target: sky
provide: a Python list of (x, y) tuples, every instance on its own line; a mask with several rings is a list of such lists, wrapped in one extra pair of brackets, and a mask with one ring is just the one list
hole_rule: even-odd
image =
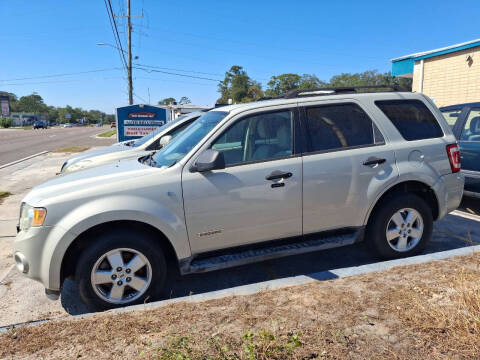
[[(284, 73), (315, 74), (322, 80), (329, 80), (331, 76), (345, 72), (359, 72), (376, 69), (382, 72), (391, 71), (391, 58), (480, 38), (479, 21), (480, 1), (444, 0), (403, 1), (373, 0), (316, 1), (250, 0), (237, 1), (189, 0), (131, 0), (133, 18), (132, 50), (135, 66), (148, 65), (153, 69), (185, 76), (133, 69), (134, 102), (155, 104), (163, 98), (188, 96), (196, 105), (213, 105), (218, 97), (217, 84), (232, 65), (240, 65), (265, 88), (270, 76)], [(98, 46), (97, 43), (116, 44), (103, 0), (0, 0), (0, 91), (14, 92), (19, 97), (37, 91), (48, 105), (79, 107), (113, 113), (116, 107), (128, 105), (126, 74), (117, 50), (109, 46)], [(111, 0), (114, 11), (119, 17), (125, 12), (126, 0)], [(125, 18), (117, 17), (122, 45), (126, 49)]]

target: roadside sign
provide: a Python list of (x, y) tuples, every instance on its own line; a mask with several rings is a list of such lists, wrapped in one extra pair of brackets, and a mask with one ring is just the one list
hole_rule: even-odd
[(120, 107), (116, 109), (117, 135), (118, 141), (124, 141), (139, 138), (149, 134), (151, 132), (156, 130), (170, 120), (170, 113), (167, 109), (155, 106), (147, 105), (132, 105), (130, 106)]
[(9, 98), (8, 96), (0, 96), (0, 115), (3, 116), (8, 116), (10, 115)]
[(65, 119), (71, 119), (71, 114), (70, 113), (66, 113), (65, 115)]

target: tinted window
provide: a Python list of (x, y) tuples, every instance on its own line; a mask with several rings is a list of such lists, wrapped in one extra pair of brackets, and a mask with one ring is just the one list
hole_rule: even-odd
[(366, 113), (358, 106), (354, 104), (339, 104), (326, 106), (306, 108), (307, 124), (307, 132), (311, 142), (312, 151), (321, 151), (358, 146), (373, 145), (376, 143), (383, 143), (384, 139), (377, 127), (372, 122)]
[(469, 141), (480, 141), (480, 109), (472, 109), (469, 113), (468, 117), (463, 130), (461, 136), (460, 140)]
[(391, 121), (403, 137), (408, 141), (423, 139), (442, 137), (443, 133), (436, 119), (424, 103), (418, 100), (389, 100), (385, 101), (376, 101), (375, 103)]
[(462, 111), (461, 109), (457, 110), (442, 111), (442, 113), (447, 122), (452, 129), (454, 127), (460, 116)]
[(259, 161), (264, 161), (288, 156), (292, 154), (292, 115), (290, 111), (280, 111), (282, 112), (268, 113), (247, 117), (236, 122), (219, 137), (212, 145), (212, 149), (218, 150), (223, 152), (226, 165), (233, 165), (246, 162)]

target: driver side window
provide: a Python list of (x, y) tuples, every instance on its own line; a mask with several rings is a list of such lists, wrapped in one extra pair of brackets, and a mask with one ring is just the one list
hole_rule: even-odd
[(271, 113), (266, 113), (247, 117), (238, 121), (225, 131), (213, 144), (211, 148), (223, 152), (226, 166), (257, 161), (264, 161), (286, 157), (292, 154), (292, 129), (293, 125), (292, 121), (293, 117), (290, 110)]

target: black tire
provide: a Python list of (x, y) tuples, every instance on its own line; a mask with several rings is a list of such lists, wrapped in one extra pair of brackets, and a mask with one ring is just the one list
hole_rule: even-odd
[[(103, 233), (94, 238), (90, 246), (82, 252), (76, 266), (75, 278), (82, 301), (93, 310), (104, 310), (137, 304), (158, 299), (162, 294), (166, 279), (167, 272), (167, 268), (165, 256), (161, 248), (156, 243), (156, 239), (147, 234), (122, 229), (122, 231), (115, 230), (110, 233)], [(151, 281), (144, 293), (140, 296), (131, 301), (123, 303), (114, 303), (106, 301), (95, 291), (91, 279), (92, 270), (98, 260), (105, 254), (112, 250), (126, 248), (134, 250), (140, 253), (147, 259), (150, 264), (151, 270)], [(126, 288), (126, 291), (133, 291), (133, 288)], [(129, 276), (123, 273), (122, 276)]]
[[(398, 192), (391, 195), (382, 201), (372, 214), (367, 227), (366, 238), (369, 247), (380, 257), (384, 259), (391, 259), (407, 257), (419, 254), (425, 247), (432, 235), (433, 223), (432, 211), (426, 202), (421, 198), (415, 194)], [(395, 213), (406, 208), (414, 209), (421, 215), (423, 223), (423, 233), (417, 244), (407, 251), (397, 251), (388, 243), (386, 232), (392, 217)]]

